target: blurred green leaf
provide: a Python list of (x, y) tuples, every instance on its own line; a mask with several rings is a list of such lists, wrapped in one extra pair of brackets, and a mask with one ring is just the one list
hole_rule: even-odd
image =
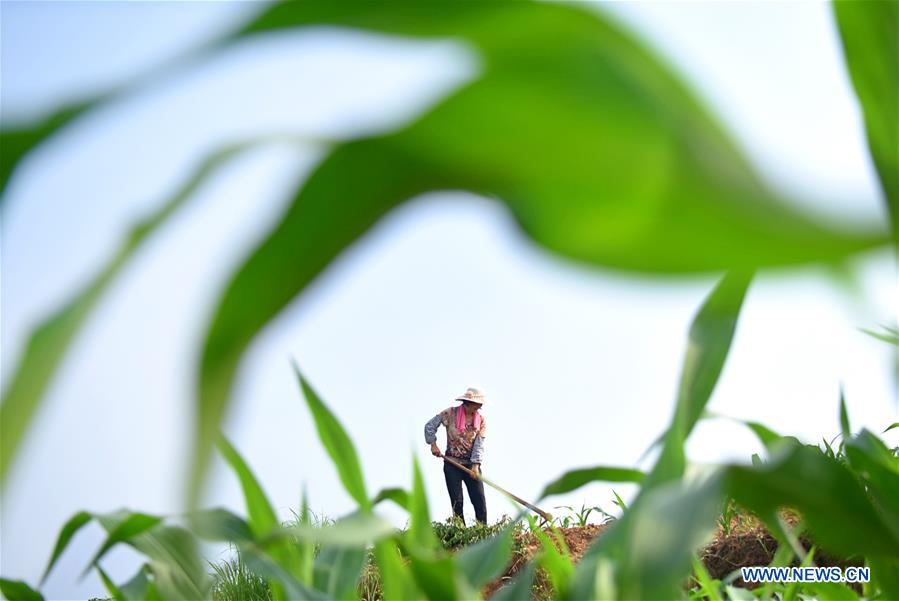
[(374, 553), (379, 572), (383, 599), (416, 599), (421, 597), (408, 566), (403, 562), (397, 542), (392, 539), (385, 539), (376, 543), (374, 547)]
[(254, 537), (252, 530), (244, 519), (223, 508), (214, 508), (194, 512), (189, 515), (190, 527), (199, 537), (208, 540), (241, 544), (253, 541)]
[(590, 468), (582, 468), (568, 471), (560, 477), (546, 486), (540, 495), (538, 501), (548, 496), (562, 494), (575, 490), (589, 483), (598, 481), (613, 482), (626, 482), (641, 483), (646, 474), (637, 469), (617, 467), (598, 466)]
[(416, 547), (411, 547), (409, 551), (410, 559), (410, 567), (416, 583), (427, 599), (434, 601), (449, 601), (473, 598), (463, 594), (461, 583), (457, 578), (457, 568), (452, 556), (428, 554)]
[(840, 392), (840, 419), (841, 433), (844, 442), (848, 441), (851, 436), (851, 431), (847, 408), (843, 389), (841, 385)]
[(511, 524), (497, 534), (474, 544), (466, 546), (456, 554), (456, 560), (461, 571), (466, 577), (473, 588), (479, 589), (501, 575), (511, 559), (513, 530)]
[(316, 425), (320, 440), (334, 463), (345, 489), (357, 502), (362, 509), (370, 510), (372, 506), (367, 494), (363, 474), (356, 450), (349, 436), (340, 423), (301, 374), (298, 366), (294, 363), (293, 367), (299, 380), (303, 394)]
[(102, 568), (98, 565), (95, 566), (107, 591), (115, 601), (127, 601), (121, 590), (114, 583)]
[(408, 511), (409, 493), (405, 489), (399, 488), (385, 488), (380, 491), (372, 501), (372, 505), (376, 505), (382, 501), (387, 500), (391, 500), (403, 509)]
[(266, 536), (279, 527), (280, 523), (264, 491), (252, 471), (238, 452), (227, 440), (224, 436), (220, 435), (217, 445), (222, 455), (239, 479), (249, 517), (249, 525), (256, 539), (260, 539)]
[(285, 3), (274, 6), (241, 31), (240, 35), (307, 25), (343, 25), (411, 35), (454, 37), (472, 45), (483, 63), (479, 76), (408, 126), (389, 135), (339, 144), (299, 189), (281, 221), (232, 277), (209, 326), (200, 368), (198, 439), (192, 475), (195, 499), (205, 471), (211, 437), (223, 417), (238, 363), (254, 336), (338, 256), (397, 205), (431, 190), (466, 190), (503, 201), (524, 233), (548, 251), (582, 263), (650, 273), (691, 273), (833, 260), (887, 242), (883, 233), (832, 232), (793, 211), (764, 188), (735, 146), (676, 75), (636, 40), (594, 12), (558, 3), (488, 3), (428, 2), (425, 8), (412, 3)]
[(151, 573), (149, 565), (144, 564), (133, 577), (123, 584), (118, 587), (123, 597), (128, 601), (147, 601), (158, 598), (158, 596), (153, 589), (152, 583), (148, 577)]
[(540, 557), (538, 556), (527, 562), (523, 568), (513, 577), (511, 581), (496, 592), (491, 598), (492, 601), (521, 601), (531, 598), (531, 592), (534, 582), (536, 574), (536, 570)]
[(22, 581), (17, 581), (0, 578), (0, 593), (9, 601), (44, 601), (44, 597), (37, 591), (33, 589), (26, 583)]
[(407, 539), (415, 548), (430, 551), (435, 551), (443, 549), (432, 527), (423, 479), (417, 457), (413, 454), (413, 485), (409, 501), (409, 508), (410, 524), (407, 533)]
[(722, 601), (719, 591), (720, 581), (711, 578), (703, 563), (694, 555), (692, 558), (692, 564), (696, 580), (705, 599), (709, 601)]
[(67, 521), (61, 530), (50, 559), (40, 581), (41, 585), (45, 582), (55, 564), (75, 534), (84, 526), (93, 519), (93, 514), (84, 511), (80, 511)]
[(324, 547), (315, 561), (313, 581), (316, 590), (324, 593), (331, 599), (343, 600), (349, 598), (353, 598), (357, 581), (365, 564), (367, 552), (365, 548)]
[(883, 599), (899, 599), (899, 562), (896, 558), (890, 559), (873, 558), (867, 558), (867, 563), (871, 569), (871, 577), (879, 586), (883, 594)]
[(680, 478), (683, 474), (686, 464), (684, 443), (703, 412), (723, 367), (733, 338), (742, 303), (751, 280), (751, 273), (731, 272), (723, 277), (705, 301), (693, 321), (690, 329), (688, 345), (682, 369), (674, 416), (667, 432), (660, 457), (644, 483), (643, 490)]
[(814, 540), (828, 550), (848, 556), (856, 553), (868, 557), (894, 557), (899, 555), (899, 537), (876, 511), (862, 487), (850, 471), (838, 461), (827, 457), (814, 447), (795, 446), (782, 449), (782, 454), (760, 467), (730, 466), (726, 473), (726, 491), (740, 504), (760, 516), (773, 515), (779, 507), (786, 506), (797, 509), (807, 522)]
[(287, 593), (288, 598), (294, 601), (329, 601), (330, 597), (300, 582), (275, 562), (257, 549), (251, 546), (242, 548), (241, 556), (248, 568), (253, 572), (271, 582), (275, 582), (281, 585)]
[(860, 597), (856, 592), (844, 584), (835, 582), (811, 582), (804, 585), (807, 589), (817, 597), (819, 601), (858, 601)]
[(877, 339), (895, 346), (899, 346), (899, 329), (889, 326), (881, 326), (882, 331), (877, 331), (861, 328), (862, 332)]
[[(169, 601), (205, 598), (210, 584), (205, 568), (205, 564), (200, 555), (196, 540), (190, 532), (181, 527), (159, 524), (148, 530), (140, 533), (124, 541), (149, 559), (148, 568), (153, 575), (155, 589), (163, 599)], [(117, 512), (94, 516), (110, 535), (123, 524), (127, 522), (131, 512), (123, 510)]]
[[(307, 537), (296, 540), (296, 546), (298, 550), (298, 570), (293, 574), (301, 583), (312, 586), (313, 574), (313, 568), (315, 552), (315, 543)], [(308, 504), (308, 497), (306, 488), (304, 484), (302, 495), (301, 508), (298, 523), (300, 526), (308, 528), (312, 526), (311, 516)]]
[(560, 543), (561, 550), (556, 547), (543, 529), (538, 527), (532, 516), (528, 516), (531, 532), (541, 544), (540, 564), (546, 571), (553, 586), (554, 594), (560, 598), (565, 598), (567, 594), (570, 580), (574, 571), (574, 567), (563, 538)]
[[(88, 283), (60, 308), (47, 318), (31, 333), (24, 352), (8, 386), (4, 391), (0, 412), (0, 482), (4, 482), (22, 440), (57, 369), (80, 329), (102, 296), (132, 257), (142, 248), (147, 238), (168, 221), (169, 217), (182, 205), (215, 173), (232, 158), (246, 150), (263, 142), (266, 138), (258, 138), (226, 146), (212, 153), (199, 163), (196, 169), (155, 212), (135, 225), (123, 241), (118, 250), (92, 280)], [(4, 158), (7, 150), (4, 145)]]
[(599, 561), (604, 560), (614, 567), (614, 586), (619, 599), (678, 599), (678, 591), (690, 572), (692, 555), (700, 545), (711, 538), (720, 508), (722, 482), (720, 477), (714, 475), (699, 485), (685, 486), (678, 482), (670, 482), (640, 495), (628, 511), (597, 539), (581, 559), (572, 582), (571, 599), (593, 599)]
[(335, 547), (364, 547), (369, 543), (374, 542), (394, 534), (395, 530), (391, 523), (376, 514), (360, 510), (338, 520), (333, 525), (319, 526), (297, 524), (283, 531), (298, 540), (307, 540)]
[(894, 455), (881, 440), (864, 428), (858, 435), (845, 443), (845, 451), (847, 459), (854, 472), (863, 478), (869, 495), (879, 508), (880, 515), (888, 522), (897, 539), (899, 539), (899, 458)]
[(899, 3), (892, 1), (874, 1), (870, 2), (836, 2), (832, 3), (851, 79), (862, 108), (870, 151), (879, 175), (885, 199), (892, 222), (894, 236), (899, 236), (899, 26)]
[(24, 157), (46, 139), (92, 107), (100, 98), (77, 102), (64, 107), (32, 124), (22, 125), (4, 126), (0, 132), (0, 146), (4, 149), (0, 155), (0, 207), (4, 204), (7, 186), (14, 170)]
[(883, 433), (886, 433), (894, 429), (899, 428), (899, 422), (894, 422), (884, 429)]
[(113, 528), (108, 532), (108, 536), (94, 556), (87, 565), (82, 575), (85, 575), (114, 545), (124, 542), (128, 542), (135, 537), (147, 531), (161, 523), (162, 519), (156, 516), (136, 512), (129, 514)]

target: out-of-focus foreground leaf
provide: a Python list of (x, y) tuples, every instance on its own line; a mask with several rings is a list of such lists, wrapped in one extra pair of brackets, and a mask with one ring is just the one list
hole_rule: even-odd
[(866, 2), (837, 1), (832, 3), (841, 38), (851, 80), (862, 106), (869, 147), (882, 185), (885, 200), (892, 221), (894, 238), (899, 244), (899, 3), (894, 0), (875, 0)]
[(159, 209), (136, 225), (126, 237), (117, 252), (106, 264), (101, 271), (70, 300), (38, 326), (30, 336), (23, 356), (4, 392), (0, 409), (0, 482), (4, 481), (22, 440), (55, 373), (76, 335), (99, 300), (128, 262), (142, 247), (144, 242), (220, 168), (237, 155), (260, 144), (277, 140), (270, 138), (258, 138), (226, 146), (212, 153), (199, 163), (198, 167)]
[(285, 3), (268, 10), (240, 34), (322, 24), (351, 26), (407, 35), (454, 36), (472, 45), (482, 59), (481, 75), (409, 125), (393, 134), (346, 143), (334, 149), (301, 188), (281, 221), (230, 281), (209, 329), (200, 368), (198, 436), (192, 480), (195, 489), (201, 485), (213, 433), (223, 416), (237, 365), (254, 335), (338, 256), (395, 206), (427, 191), (461, 188), (503, 201), (524, 233), (547, 250), (583, 263), (651, 273), (689, 273), (838, 259), (886, 241), (884, 234), (833, 232), (796, 213), (765, 189), (734, 145), (673, 72), (631, 37), (599, 16), (576, 7), (547, 3), (460, 3), (439, 1), (425, 4), (350, 2)]
[[(686, 487), (680, 484), (686, 465), (684, 445), (693, 428), (704, 412), (728, 353), (746, 292), (751, 281), (750, 273), (738, 271), (726, 274), (703, 303), (691, 325), (674, 415), (665, 436), (661, 453), (629, 510), (589, 547), (578, 565), (572, 581), (569, 598), (584, 600), (609, 595), (622, 599), (675, 598), (680, 584), (689, 572), (694, 548), (708, 532), (708, 527), (714, 520), (714, 511), (721, 498), (722, 480), (715, 476), (700, 486)], [(670, 535), (653, 536), (653, 528), (669, 529)], [(659, 525), (666, 521), (671, 524), (666, 527)], [(646, 524), (659, 524), (648, 529)]]
[(43, 595), (31, 588), (28, 584), (23, 581), (17, 581), (0, 578), (0, 593), (9, 601), (44, 601)]
[(622, 482), (641, 483), (646, 475), (638, 469), (618, 467), (598, 466), (590, 468), (582, 468), (568, 471), (557, 479), (546, 486), (539, 496), (538, 501), (548, 496), (563, 494), (573, 491), (589, 483), (600, 481), (607, 482)]

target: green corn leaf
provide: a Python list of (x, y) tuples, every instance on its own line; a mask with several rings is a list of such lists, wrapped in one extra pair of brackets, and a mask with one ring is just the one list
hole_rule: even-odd
[(888, 241), (882, 232), (833, 232), (796, 213), (764, 188), (734, 145), (678, 77), (642, 45), (596, 13), (557, 3), (463, 3), (427, 2), (427, 11), (411, 3), (290, 3), (275, 5), (241, 31), (240, 35), (307, 25), (344, 25), (410, 35), (455, 37), (472, 45), (484, 65), (479, 76), (405, 128), (385, 136), (348, 142), (335, 148), (298, 191), (281, 221), (232, 277), (209, 326), (200, 367), (196, 459), (192, 468), (193, 498), (201, 486), (213, 434), (224, 415), (239, 360), (257, 333), (341, 254), (394, 207), (426, 192), (449, 189), (470, 191), (503, 201), (524, 233), (546, 250), (581, 263), (649, 273), (691, 273), (835, 260)]
[(899, 458), (894, 455), (881, 440), (864, 428), (855, 438), (849, 440), (845, 445), (845, 452), (849, 463), (855, 473), (863, 478), (869, 495), (879, 508), (880, 514), (899, 540)]
[(899, 422), (894, 422), (884, 429), (883, 433), (886, 433), (894, 429), (899, 428)]
[(22, 581), (17, 581), (0, 578), (0, 593), (9, 601), (44, 601), (44, 597), (37, 591), (33, 589), (26, 583)]
[(5, 192), (13, 171), (26, 155), (46, 139), (98, 103), (100, 98), (77, 102), (64, 107), (32, 124), (4, 127), (0, 132), (0, 145), (4, 149), (0, 156), (0, 207), (6, 197)]
[(420, 550), (415, 548), (408, 549), (410, 558), (410, 567), (416, 583), (426, 598), (435, 601), (449, 601), (473, 598), (471, 595), (464, 595), (463, 587), (464, 583), (457, 580), (457, 567), (452, 556), (438, 556), (428, 553), (424, 553)]
[(464, 548), (455, 556), (460, 570), (466, 577), (470, 585), (475, 589), (479, 589), (501, 575), (511, 558), (513, 529), (511, 524), (494, 536)]
[[(296, 545), (298, 552), (298, 564), (297, 569), (293, 576), (297, 578), (302, 584), (311, 586), (313, 577), (313, 567), (315, 552), (315, 543), (308, 538), (302, 538), (296, 541)], [(302, 495), (301, 508), (298, 524), (304, 527), (311, 527), (312, 522), (308, 504), (308, 497), (306, 488), (304, 484)]]
[(288, 598), (294, 601), (329, 601), (330, 597), (300, 582), (270, 558), (252, 547), (244, 547), (241, 552), (241, 556), (248, 568), (253, 572), (271, 582), (275, 582), (282, 586)]
[(380, 491), (372, 501), (372, 505), (376, 505), (382, 501), (386, 500), (390, 500), (402, 508), (408, 511), (409, 493), (405, 489), (399, 488), (385, 488)]
[(0, 482), (5, 482), (5, 478), (25, 434), (55, 373), (76, 336), (102, 296), (132, 257), (143, 247), (146, 240), (158, 229), (215, 173), (231, 159), (242, 152), (269, 139), (259, 138), (226, 146), (212, 153), (199, 163), (196, 169), (155, 212), (135, 225), (122, 242), (118, 250), (92, 280), (59, 309), (43, 321), (32, 333), (9, 385), (4, 391), (0, 411)]
[(635, 469), (618, 467), (598, 466), (589, 468), (582, 468), (568, 471), (560, 477), (546, 486), (540, 495), (539, 500), (551, 495), (558, 495), (573, 491), (587, 484), (598, 481), (611, 482), (626, 482), (641, 483), (645, 475), (642, 471)]
[(840, 417), (841, 433), (844, 442), (849, 440), (851, 436), (851, 431), (843, 388), (841, 385), (840, 392)]
[(723, 367), (733, 338), (742, 303), (751, 280), (751, 274), (739, 272), (730, 272), (722, 279), (705, 301), (691, 324), (688, 346), (682, 370), (674, 417), (665, 437), (664, 446), (655, 466), (644, 483), (644, 490), (681, 477), (686, 465), (684, 443), (703, 412)]
[[(700, 485), (684, 486), (678, 482), (671, 482), (640, 494), (629, 510), (594, 542), (581, 559), (572, 578), (569, 599), (594, 599), (597, 582), (610, 581), (604, 586), (615, 591), (619, 599), (677, 599), (680, 587), (690, 573), (692, 556), (697, 548), (711, 537), (719, 513), (722, 494), (722, 480), (720, 476), (712, 476)], [(607, 575), (600, 574), (600, 566), (609, 571)]]
[(861, 598), (855, 591), (842, 583), (834, 582), (811, 582), (804, 584), (804, 587), (814, 594), (819, 601), (857, 601)]
[(703, 598), (709, 601), (722, 601), (719, 591), (720, 581), (712, 579), (702, 562), (694, 555), (691, 559), (696, 580), (699, 585)]
[(883, 593), (883, 598), (888, 599), (899, 599), (899, 560), (893, 559), (867, 558), (867, 564), (871, 569), (871, 575), (872, 581), (876, 582)]
[(133, 577), (123, 584), (118, 587), (123, 597), (128, 601), (149, 601), (157, 596), (152, 586), (152, 582), (149, 578), (151, 573), (149, 564), (144, 564)]
[[(124, 541), (148, 559), (148, 569), (153, 575), (153, 590), (157, 592), (162, 599), (169, 601), (206, 598), (210, 583), (196, 540), (190, 532), (181, 527), (159, 524)], [(120, 511), (114, 513), (94, 516), (110, 535), (122, 524), (126, 523), (131, 513), (126, 511)]]
[(421, 597), (409, 568), (402, 560), (399, 547), (394, 539), (385, 539), (376, 543), (374, 547), (375, 558), (379, 572), (383, 599), (416, 599)]
[(351, 439), (341, 424), (308, 383), (300, 372), (298, 366), (294, 363), (294, 368), (309, 409), (314, 419), (320, 440), (334, 463), (345, 489), (357, 502), (360, 508), (367, 510), (371, 509), (372, 504), (367, 495), (363, 474), (357, 453)]
[(126, 601), (125, 596), (119, 588), (99, 565), (95, 565), (96, 568), (107, 591), (115, 601)]
[(338, 520), (332, 525), (317, 527), (300, 523), (282, 531), (299, 540), (305, 540), (335, 547), (365, 547), (370, 543), (383, 539), (395, 533), (395, 529), (389, 521), (373, 513), (360, 510)]
[(230, 542), (241, 544), (250, 542), (254, 540), (254, 535), (248, 523), (242, 518), (223, 508), (215, 508), (206, 510), (201, 510), (188, 515), (192, 530), (201, 538), (212, 541)]
[(560, 598), (565, 598), (568, 590), (569, 582), (574, 572), (574, 567), (563, 540), (561, 545), (563, 550), (559, 550), (541, 528), (537, 527), (532, 517), (528, 515), (532, 532), (541, 544), (542, 550), (540, 564), (546, 571), (553, 586), (555, 594)]
[(67, 521), (61, 530), (50, 559), (40, 581), (41, 585), (43, 585), (60, 556), (76, 533), (89, 522), (94, 518), (92, 514), (84, 511), (80, 511)]
[(264, 491), (252, 471), (238, 452), (227, 440), (224, 436), (220, 436), (217, 443), (220, 452), (239, 479), (249, 517), (249, 525), (255, 538), (259, 539), (266, 536), (279, 527), (280, 523)]
[(353, 598), (358, 580), (365, 565), (367, 552), (365, 548), (324, 547), (315, 561), (313, 581), (315, 589), (326, 594), (329, 598), (342, 601), (349, 598)]
[(417, 458), (413, 453), (413, 487), (409, 502), (410, 528), (409, 526), (407, 539), (414, 548), (435, 551), (442, 548), (438, 539), (432, 528), (427, 499), (423, 479)]
[(490, 598), (494, 601), (519, 601), (531, 598), (531, 593), (535, 578), (537, 565), (540, 559), (539, 556), (527, 562), (525, 566), (513, 577), (511, 581), (496, 592), (497, 593)]
[(128, 542), (139, 535), (142, 534), (161, 523), (162, 519), (159, 517), (141, 513), (129, 513), (123, 520), (118, 523), (109, 531), (106, 539), (84, 570), (82, 577), (114, 546), (119, 543)]
[(880, 179), (885, 199), (892, 221), (894, 235), (899, 235), (899, 26), (899, 3), (892, 1), (869, 2), (836, 2), (832, 4), (841, 38), (849, 73), (863, 112), (869, 148)]
[[(726, 471), (726, 492), (743, 506), (761, 516), (772, 516), (780, 506), (794, 507), (805, 517), (814, 540), (829, 550), (849, 556), (857, 553), (867, 557), (894, 557), (899, 555), (899, 536), (877, 511), (853, 474), (839, 462), (827, 457), (814, 447), (801, 446), (783, 449), (782, 455), (759, 467), (731, 466)], [(844, 526), (848, 523), (852, 524), (852, 529)]]

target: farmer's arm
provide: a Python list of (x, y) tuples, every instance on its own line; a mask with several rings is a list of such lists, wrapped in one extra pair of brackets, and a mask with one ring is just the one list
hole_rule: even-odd
[(436, 433), (439, 427), (443, 422), (443, 418), (442, 413), (438, 413), (425, 424), (424, 431), (425, 439), (426, 443), (430, 444), (432, 453), (436, 456), (440, 456), (440, 450), (436, 443)]
[(475, 438), (472, 447), (472, 451), (470, 457), (471, 463), (479, 468), (484, 456), (484, 441), (487, 431), (486, 419), (482, 418), (481, 428)]

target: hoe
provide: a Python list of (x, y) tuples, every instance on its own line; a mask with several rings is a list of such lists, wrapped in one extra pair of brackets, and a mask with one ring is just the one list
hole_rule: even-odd
[(453, 459), (442, 454), (442, 458), (447, 462), (457, 467), (473, 477), (482, 481), (486, 484), (497, 490), (515, 501), (539, 515), (546, 523), (551, 523), (553, 518), (551, 514), (542, 510), (534, 505), (511, 493), (482, 476), (478, 476), (470, 469), (462, 465)]

